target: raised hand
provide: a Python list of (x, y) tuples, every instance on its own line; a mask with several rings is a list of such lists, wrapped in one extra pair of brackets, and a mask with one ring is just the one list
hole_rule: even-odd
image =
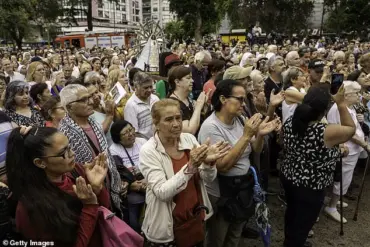
[(273, 120), (269, 122), (269, 117), (266, 117), (264, 121), (259, 125), (258, 131), (258, 135), (263, 136), (264, 136), (270, 133), (276, 129), (281, 123), (279, 118)]
[(203, 108), (204, 104), (207, 102), (208, 98), (207, 94), (206, 94), (203, 92), (201, 92), (196, 102), (196, 106), (200, 106), (198, 107)]
[(73, 185), (73, 189), (77, 197), (81, 200), (83, 204), (98, 204), (97, 198), (90, 184), (87, 185), (85, 179), (82, 177), (78, 177), (76, 180), (75, 185)]
[(105, 112), (106, 114), (112, 116), (110, 115), (114, 115), (115, 105), (113, 100), (106, 100), (105, 103)]
[(208, 151), (208, 145), (204, 144), (198, 147), (193, 147), (193, 148), (190, 152), (189, 164), (191, 169), (192, 168), (199, 167), (203, 162), (206, 159)]
[(275, 94), (275, 89), (273, 89), (270, 95), (270, 104), (274, 105), (272, 106), (277, 106), (281, 104), (284, 101), (285, 97), (284, 92), (282, 91), (278, 92), (280, 93)]
[(231, 148), (228, 142), (222, 141), (220, 141), (214, 144), (209, 146), (209, 138), (206, 142), (206, 143), (209, 147), (208, 148), (208, 152), (206, 157), (204, 161), (204, 163), (212, 165), (214, 165), (214, 162), (221, 158), (225, 156), (230, 149)]
[(106, 177), (108, 169), (107, 162), (107, 158), (105, 154), (106, 153), (102, 153), (95, 157), (95, 158), (92, 163), (84, 165), (85, 173), (88, 180), (94, 190), (94, 192), (98, 193), (102, 189), (105, 177)]
[(249, 119), (245, 121), (244, 130), (244, 136), (247, 137), (251, 138), (252, 137), (257, 133), (259, 125), (261, 124), (262, 120), (262, 116), (260, 113), (256, 113)]

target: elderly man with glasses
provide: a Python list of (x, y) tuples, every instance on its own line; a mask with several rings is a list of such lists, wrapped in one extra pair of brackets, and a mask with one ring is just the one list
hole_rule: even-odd
[(66, 117), (61, 120), (59, 130), (67, 136), (70, 142), (71, 148), (75, 154), (75, 161), (78, 163), (83, 164), (94, 161), (92, 160), (101, 153), (105, 153), (107, 157), (107, 161), (109, 169), (109, 179), (107, 179), (105, 184), (110, 194), (115, 212), (119, 214), (120, 212), (121, 204), (120, 194), (123, 188), (119, 174), (109, 151), (109, 147), (103, 130), (101, 125), (95, 121), (92, 115), (94, 113), (92, 105), (93, 105), (93, 95), (90, 95), (88, 89), (81, 85), (77, 84), (70, 84), (64, 88), (60, 93), (61, 102), (67, 113)]

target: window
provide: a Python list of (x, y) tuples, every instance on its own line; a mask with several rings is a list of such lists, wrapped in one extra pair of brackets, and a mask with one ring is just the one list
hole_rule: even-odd
[(120, 5), (118, 4), (116, 4), (116, 10), (120, 10)]
[(124, 12), (126, 11), (126, 6), (125, 5), (121, 5), (121, 11), (125, 11)]
[(153, 9), (153, 12), (157, 12), (158, 10), (157, 6), (156, 8), (155, 6)]
[(136, 22), (140, 22), (140, 19), (137, 15), (136, 18)]
[(100, 10), (98, 12), (98, 17), (103, 17), (103, 12), (104, 11)]
[(104, 15), (105, 18), (110, 18), (109, 12), (105, 12)]
[(140, 10), (138, 9), (136, 9), (135, 14), (138, 15), (140, 14)]
[(103, 8), (104, 6), (103, 2), (98, 2), (98, 8)]
[(122, 18), (121, 19), (122, 21), (126, 21), (127, 19), (126, 18), (126, 14), (122, 14)]

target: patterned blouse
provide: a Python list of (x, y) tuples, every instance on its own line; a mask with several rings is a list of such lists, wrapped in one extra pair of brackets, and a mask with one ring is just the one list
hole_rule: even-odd
[(18, 126), (22, 125), (29, 126), (33, 126), (44, 127), (45, 125), (45, 120), (37, 110), (33, 108), (31, 108), (31, 116), (30, 118), (26, 116), (22, 115), (19, 114), (14, 111), (10, 110), (5, 110), (4, 112), (11, 118), (12, 122), (16, 123)]
[(292, 133), (292, 116), (286, 120), (286, 121), (283, 127), (284, 135), (284, 156), (282, 164), (281, 171), (285, 178), (290, 181), (296, 186), (310, 188), (314, 190), (321, 190), (329, 186), (333, 183), (333, 177), (336, 164), (339, 158), (340, 153), (338, 147), (327, 148), (324, 143), (324, 132), (327, 125), (325, 123), (319, 122), (308, 126), (305, 136), (301, 138)]

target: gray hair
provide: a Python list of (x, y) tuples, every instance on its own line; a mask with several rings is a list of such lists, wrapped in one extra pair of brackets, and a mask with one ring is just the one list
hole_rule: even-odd
[[(4, 105), (4, 107), (5, 109), (14, 111), (16, 110), (16, 106), (15, 97), (18, 92), (22, 92), (23, 90), (27, 88), (29, 89), (30, 88), (29, 84), (23, 81), (15, 80), (17, 81), (13, 81), (8, 84), (5, 92)], [(32, 104), (32, 100), (30, 96), (29, 98), (29, 106), (33, 105)]]
[(210, 61), (212, 58), (211, 54), (207, 51), (199, 51), (201, 52), (197, 52), (194, 57), (194, 61), (197, 62), (202, 62), (206, 59), (208, 58)]
[(69, 84), (61, 90), (59, 94), (61, 103), (64, 108), (67, 109), (66, 106), (72, 102), (78, 100), (78, 95), (77, 97), (78, 92), (83, 91), (87, 93), (89, 93), (88, 92), (87, 88), (79, 84)]
[(304, 74), (304, 71), (297, 67), (290, 67), (289, 69), (285, 71), (283, 78), (283, 86), (284, 90), (292, 86), (293, 85), (292, 82), (293, 79), (297, 79), (300, 74)]
[(100, 76), (98, 72), (94, 71), (90, 71), (86, 73), (84, 79), (84, 83), (89, 83), (92, 78), (94, 77), (98, 77)]
[(273, 57), (270, 57), (267, 63), (267, 66), (269, 69), (274, 66), (276, 61), (280, 60), (284, 61), (283, 57), (275, 55), (271, 56)]
[(153, 80), (150, 75), (146, 74), (145, 72), (139, 71), (134, 75), (133, 82), (134, 86), (136, 87), (148, 82), (153, 82)]

